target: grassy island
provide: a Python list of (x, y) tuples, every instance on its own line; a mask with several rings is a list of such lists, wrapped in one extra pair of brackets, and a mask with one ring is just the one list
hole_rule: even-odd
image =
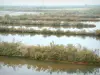
[(23, 33), (33, 33), (42, 34), (46, 34), (59, 35), (86, 35), (90, 36), (88, 35), (99, 36), (100, 34), (100, 30), (96, 30), (93, 32), (86, 32), (85, 30), (77, 31), (68, 31), (70, 30), (64, 31), (59, 29), (55, 31), (53, 30), (44, 29), (42, 30), (29, 29), (23, 28), (17, 28), (17, 29), (13, 27), (12, 28), (4, 27), (0, 27), (0, 32), (10, 32)]
[(38, 46), (33, 45), (35, 46), (30, 46), (22, 44), (17, 42), (18, 43), (11, 43), (3, 42), (1, 43), (0, 44), (0, 55), (3, 56), (10, 56), (23, 57), (30, 58), (36, 60), (51, 61), (57, 61), (61, 62), (60, 61), (72, 63), (83, 64), (91, 64), (100, 65), (100, 56), (96, 54), (93, 50), (90, 50), (84, 47), (77, 47), (71, 44), (65, 45), (67, 46), (62, 45), (54, 44), (54, 42), (50, 43), (51, 44), (47, 46), (43, 46), (37, 45)]

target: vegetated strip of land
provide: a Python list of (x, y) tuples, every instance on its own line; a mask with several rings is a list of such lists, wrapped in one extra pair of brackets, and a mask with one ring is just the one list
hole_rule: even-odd
[(18, 43), (13, 43), (4, 42), (0, 43), (0, 55), (3, 56), (11, 56), (15, 57), (13, 56), (20, 57), (25, 57), (30, 58), (36, 60), (51, 61), (66, 61), (68, 63), (84, 64), (86, 65), (89, 64), (96, 65), (100, 65), (100, 56), (98, 55), (93, 51), (83, 47), (79, 48), (81, 47), (75, 47), (74, 45), (70, 44), (66, 45), (68, 46), (54, 44), (54, 42), (50, 43), (50, 45), (46, 46), (39, 46), (41, 45), (35, 46), (29, 46), (16, 42)]
[[(22, 15), (19, 16), (14, 16), (13, 18), (12, 16), (9, 15), (5, 15), (4, 17), (0, 17), (0, 24), (9, 25), (10, 23), (11, 25), (16, 25), (17, 24), (17, 25), (27, 25), (28, 26), (32, 25), (32, 26), (53, 26), (53, 27), (56, 27), (57, 26), (67, 27), (67, 26), (77, 26), (77, 27), (83, 27), (84, 26), (84, 27), (95, 27), (95, 25), (94, 24), (84, 24), (84, 23), (81, 23), (76, 21), (75, 22), (70, 22), (66, 20), (64, 22), (63, 20), (60, 20), (60, 21), (56, 21), (52, 19), (55, 19), (55, 18), (51, 18), (52, 20), (49, 20), (49, 21), (47, 19), (45, 20), (43, 19), (44, 17), (42, 17), (42, 20), (39, 20), (40, 19), (40, 17), (39, 18), (37, 18), (37, 20), (32, 19), (34, 18), (34, 16), (33, 17), (29, 15), (26, 15), (26, 17)], [(31, 17), (32, 18), (31, 20), (28, 18)], [(21, 18), (20, 16), (22, 16)], [(24, 19), (24, 18), (26, 18)], [(35, 18), (36, 19), (36, 18)], [(22, 19), (23, 19), (23, 20)]]
[(17, 28), (11, 27), (13, 28), (4, 27), (0, 27), (0, 32), (10, 32), (23, 33), (33, 33), (42, 34), (46, 34), (59, 35), (59, 34), (64, 35), (89, 35), (100, 36), (100, 30), (96, 30), (95, 32), (86, 32), (85, 30), (77, 31), (68, 31), (70, 30), (66, 31), (60, 30), (59, 29), (55, 31), (46, 29), (40, 30), (31, 29), (21, 28)]
[(41, 21), (100, 21), (100, 14), (99, 16), (98, 14), (99, 17), (95, 16), (90, 15), (92, 16), (84, 15), (86, 16), (82, 15), (84, 16), (80, 16), (76, 15), (78, 16), (74, 15), (71, 15), (71, 17), (68, 13), (67, 16), (64, 12), (62, 15), (64, 16), (60, 16), (60, 13), (56, 13), (59, 15), (53, 14), (54, 15), (47, 14), (49, 15), (43, 14), (28, 14), (13, 16), (9, 15), (1, 16), (0, 17), (1, 22), (3, 19), (3, 21), (8, 20), (8, 21), (11, 20), (17, 20), (15, 21), (24, 20), (28, 20)]
[(25, 20), (23, 21), (0, 21), (0, 26), (32, 26), (45, 27), (55, 27), (53, 28), (62, 27), (66, 28), (64, 27), (69, 28), (92, 28), (97, 26), (93, 24), (86, 24), (78, 22), (67, 22), (61, 21), (59, 22), (55, 21), (57, 22), (53, 21), (29, 21)]

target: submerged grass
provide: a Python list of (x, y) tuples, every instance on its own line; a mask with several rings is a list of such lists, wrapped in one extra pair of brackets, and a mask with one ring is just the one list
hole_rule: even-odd
[(0, 44), (0, 55), (3, 56), (12, 56), (25, 57), (30, 58), (36, 60), (52, 61), (63, 61), (74, 62), (72, 63), (76, 62), (80, 62), (90, 64), (100, 64), (100, 59), (99, 55), (95, 54), (95, 52), (86, 48), (79, 46), (81, 47), (75, 47), (74, 45), (70, 44), (66, 45), (68, 46), (54, 44), (54, 42), (50, 43), (50, 45), (46, 46), (39, 46), (41, 45), (34, 46), (30, 46), (19, 43), (11, 43), (3, 42), (1, 43)]

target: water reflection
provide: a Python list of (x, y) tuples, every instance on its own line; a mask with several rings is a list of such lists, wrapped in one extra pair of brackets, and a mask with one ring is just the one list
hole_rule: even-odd
[(92, 24), (97, 26), (94, 28), (89, 28), (87, 29), (91, 31), (95, 30), (100, 29), (100, 22), (93, 22), (89, 21), (91, 22), (87, 21), (88, 22), (83, 22), (81, 23), (88, 24)]
[(32, 60), (21, 58), (22, 59), (17, 58), (13, 57), (15, 58), (7, 57), (1, 57), (0, 55), (0, 74), (3, 75), (1, 74), (6, 75), (23, 75), (21, 74), (28, 75), (99, 75), (100, 73), (100, 66), (96, 67), (98, 66), (88, 66), (82, 65), (68, 64), (64, 64), (56, 62), (48, 62), (38, 61)]
[(76, 45), (80, 44), (81, 46), (86, 47), (90, 49), (100, 49), (100, 37), (99, 36), (95, 37), (91, 36), (69, 36), (71, 35), (67, 36), (63, 36), (59, 35), (61, 36), (57, 35), (59, 36), (52, 35), (48, 35), (34, 34), (16, 34), (12, 33), (14, 34), (9, 33), (7, 34), (0, 34), (0, 42), (4, 41), (7, 42), (21, 42), (25, 44), (32, 45), (49, 45), (51, 41), (52, 43), (52, 41), (56, 43), (54, 44), (61, 44), (65, 45), (70, 44)]

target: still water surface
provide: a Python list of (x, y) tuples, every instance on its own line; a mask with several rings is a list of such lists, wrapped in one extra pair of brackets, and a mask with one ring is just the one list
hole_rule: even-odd
[(36, 35), (24, 34), (0, 34), (0, 42), (4, 41), (7, 42), (21, 42), (28, 45), (48, 45), (52, 42), (54, 42), (56, 44), (61, 44), (65, 45), (70, 44), (76, 45), (80, 44), (81, 46), (86, 47), (90, 49), (100, 49), (100, 37), (85, 36), (57, 36), (53, 35), (49, 36), (45, 35), (38, 35), (40, 34)]
[(64, 64), (56, 62), (48, 62), (38, 61), (26, 59), (23, 58), (3, 57), (0, 56), (0, 75), (100, 75), (100, 66), (88, 66), (82, 65), (68, 64)]
[(12, 11), (0, 11), (0, 16), (4, 16), (8, 14), (11, 15), (15, 16), (19, 15), (28, 14), (39, 14), (43, 12), (24, 12), (18, 11), (20, 12)]

